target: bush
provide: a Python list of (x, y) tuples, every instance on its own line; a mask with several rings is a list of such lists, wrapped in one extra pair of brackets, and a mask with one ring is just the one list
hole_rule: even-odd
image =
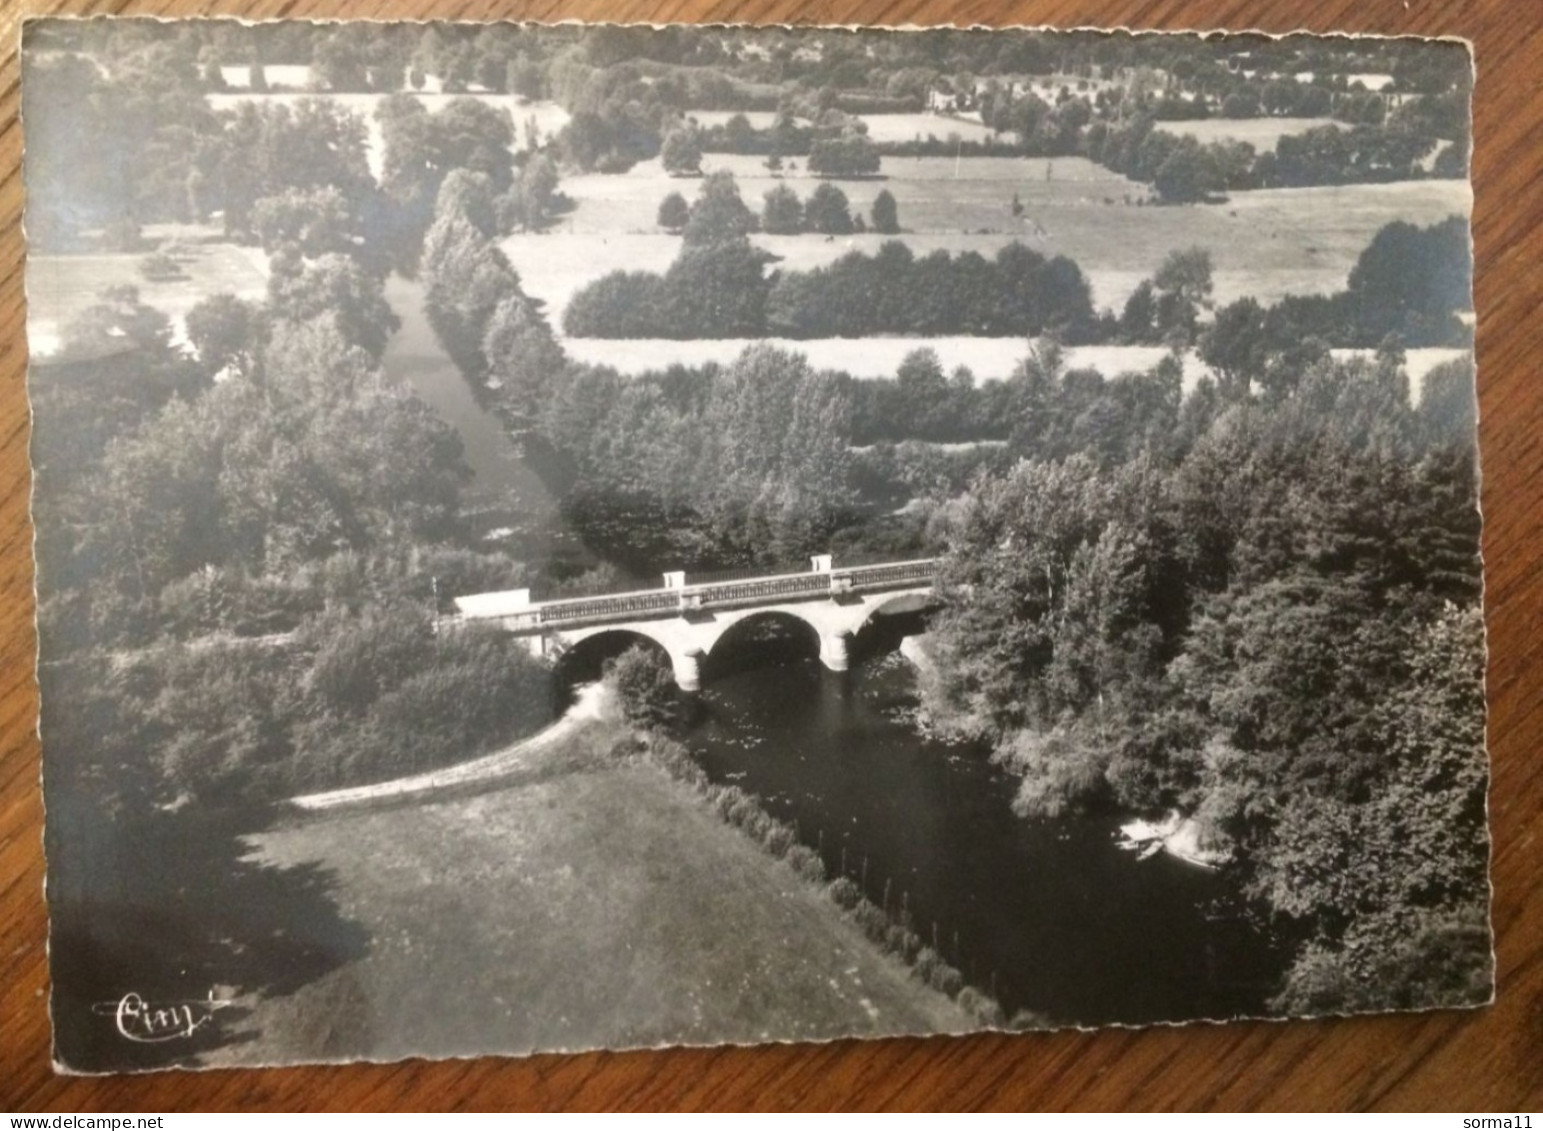
[(792, 828), (784, 823), (773, 818), (769, 820), (762, 839), (765, 847), (773, 855), (780, 858), (785, 856), (795, 843), (795, 839)]
[(657, 216), (657, 222), (659, 226), (673, 233), (678, 233), (684, 229), (690, 217), (689, 207), (684, 197), (678, 192), (671, 192), (661, 202)]
[[(550, 670), (526, 651), (521, 642), (494, 629), (462, 628), (433, 638), (427, 653), (418, 657), (416, 668), (388, 687), (388, 674), (398, 674), (405, 650), (389, 647), (397, 642), (386, 636), (380, 674), (339, 684), (352, 690), (346, 713), (325, 714), (304, 729), (307, 741), (297, 742), (315, 780), (333, 784), (360, 784), (461, 762), (531, 733), (551, 720), (555, 694)], [(343, 658), (328, 657), (329, 668), (351, 675), (368, 664), (368, 655), (356, 643), (371, 634), (360, 631)], [(379, 693), (360, 708), (356, 696), (367, 685)]]
[(825, 880), (826, 872), (822, 859), (814, 850), (802, 845), (794, 845), (787, 851), (786, 860), (801, 877), (813, 883), (821, 883)]
[(733, 811), (747, 796), (743, 790), (736, 786), (716, 787), (718, 791), (713, 800), (716, 809), (720, 817), (727, 821), (731, 820), (730, 815)]
[(873, 231), (883, 234), (898, 234), (900, 230), (897, 207), (895, 197), (885, 188), (879, 192), (872, 206), (871, 215)]
[(672, 777), (692, 787), (712, 801), (712, 791), (717, 788), (710, 783), (706, 773), (692, 757), (689, 751), (679, 743), (655, 733), (649, 743), (649, 750), (657, 764), (661, 765)]
[(804, 229), (803, 207), (796, 193), (787, 185), (776, 185), (765, 194), (761, 224), (762, 230), (769, 234), (797, 234)]
[(806, 203), (804, 212), (805, 224), (810, 230), (827, 235), (849, 234), (854, 229), (847, 196), (833, 184), (823, 183), (816, 188)]
[(564, 312), (563, 324), (565, 333), (571, 337), (596, 337), (641, 338), (658, 336), (664, 287), (660, 276), (645, 272), (615, 271), (596, 280), (577, 292)]
[(296, 712), (296, 691), (289, 670), (294, 659), (281, 650), (249, 645), (215, 645), (195, 649), (171, 647), (145, 661), (155, 689), (146, 712), (148, 722), (166, 734), (157, 754), (161, 774), (174, 793), (186, 794), (205, 803), (230, 803), (271, 798), (285, 792), (292, 749), (288, 723)]
[(1006, 1024), (1005, 1015), (1000, 1005), (990, 997), (971, 987), (965, 986), (958, 993), (956, 1000), (959, 1006), (983, 1025), (992, 1028), (1003, 1028)]
[(849, 910), (853, 909), (863, 898), (861, 891), (857, 884), (846, 877), (839, 877), (828, 885), (827, 891), (831, 899), (844, 909)]
[(930, 947), (924, 946), (916, 953), (913, 961), (912, 970), (914, 975), (925, 984), (932, 984), (933, 977), (941, 962), (940, 956)]
[(702, 149), (696, 129), (682, 128), (673, 131), (665, 137), (661, 150), (661, 162), (665, 172), (673, 176), (699, 174), (701, 170)]
[(627, 721), (637, 727), (650, 730), (665, 726), (673, 718), (676, 695), (676, 685), (670, 664), (656, 650), (640, 645), (635, 645), (605, 665), (603, 679), (616, 693)]
[(915, 959), (922, 947), (921, 938), (901, 923), (891, 923), (887, 929), (884, 944), (886, 948), (909, 963)]
[(870, 940), (882, 946), (886, 944), (891, 924), (883, 911), (867, 899), (862, 899), (853, 909), (853, 916), (858, 925)]
[(812, 144), (808, 161), (809, 170), (820, 176), (833, 177), (859, 177), (877, 174), (880, 168), (880, 153), (872, 142), (859, 134), (850, 134), (839, 138), (816, 141)]
[(173, 281), (185, 278), (185, 273), (175, 259), (165, 253), (155, 253), (140, 259), (138, 266), (141, 275), (150, 282)]
[(963, 978), (959, 971), (945, 962), (940, 960), (933, 965), (929, 979), (929, 984), (938, 991), (952, 997), (958, 994), (963, 988)]
[(772, 820), (760, 807), (757, 799), (752, 797), (749, 807), (737, 814), (739, 827), (753, 839), (764, 843), (769, 832)]
[(316, 644), (317, 652), (304, 682), (305, 689), (317, 698), (321, 709), (341, 715), (362, 715), (379, 696), (431, 665), (435, 650), (434, 628), (427, 612), (415, 604), (375, 606), (356, 617), (334, 612), (313, 620), (301, 629), (301, 645)]
[(441, 613), (452, 611), (454, 596), (514, 589), (529, 585), (529, 575), (526, 564), (498, 551), (485, 552), (449, 546), (421, 548), (414, 556), (416, 591), (437, 594)]

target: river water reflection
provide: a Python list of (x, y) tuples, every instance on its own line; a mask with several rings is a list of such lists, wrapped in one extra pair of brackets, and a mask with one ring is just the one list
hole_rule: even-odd
[(700, 709), (684, 738), (711, 777), (759, 794), (770, 813), (798, 825), (801, 841), (819, 847), (832, 873), (843, 866), (875, 903), (906, 904), (925, 943), (934, 941), (971, 984), (994, 991), (1009, 1016), (1024, 1010), (1051, 1024), (1137, 1023), (1260, 1014), (1278, 975), (1281, 961), (1250, 919), (1227, 877), (1161, 854), (1143, 861), (1116, 846), (1119, 820), (1112, 816), (1074, 816), (1034, 822), (1012, 815), (1013, 780), (976, 748), (943, 744), (923, 737), (913, 723), (916, 700), (910, 663), (892, 651), (862, 659), (843, 677), (808, 658), (718, 674), (701, 692)]

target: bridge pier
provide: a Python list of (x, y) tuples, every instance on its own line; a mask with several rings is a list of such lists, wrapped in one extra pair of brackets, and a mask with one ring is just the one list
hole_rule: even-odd
[(699, 691), (701, 687), (701, 666), (705, 653), (700, 647), (692, 647), (678, 653), (672, 652), (671, 659), (677, 685), (682, 691), (691, 692)]
[(849, 670), (849, 647), (852, 636), (851, 632), (839, 631), (822, 635), (820, 647), (820, 660), (830, 671), (843, 672)]

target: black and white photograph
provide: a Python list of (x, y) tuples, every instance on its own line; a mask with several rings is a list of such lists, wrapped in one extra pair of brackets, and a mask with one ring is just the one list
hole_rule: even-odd
[(954, 1034), (1273, 1019), (1481, 1007), (1493, 999), (1470, 188), (1472, 49), (1460, 40), (1248, 33), (45, 18), (25, 22), (22, 53), (27, 313), (52, 1023), (59, 1071), (94, 1073)]

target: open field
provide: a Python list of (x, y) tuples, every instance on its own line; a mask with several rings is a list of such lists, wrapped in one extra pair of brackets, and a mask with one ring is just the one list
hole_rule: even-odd
[(917, 112), (860, 115), (868, 128), (868, 137), (878, 143), (900, 143), (932, 137), (947, 139), (955, 135), (965, 141), (984, 141), (998, 136), (977, 119), (962, 118), (933, 113)]
[[(878, 143), (908, 142), (933, 136), (943, 140), (954, 134), (968, 141), (979, 141), (997, 136), (977, 118), (958, 118), (935, 113), (915, 112), (858, 115), (867, 127), (869, 138)], [(723, 124), (740, 112), (693, 110), (686, 113), (704, 127)], [(742, 114), (755, 129), (765, 129), (774, 124), (777, 116), (774, 111), (747, 111)]]
[[(1099, 206), (1147, 196), (1147, 189), (1081, 158), (899, 158), (883, 158), (880, 178), (857, 180), (832, 179), (848, 197), (854, 210), (867, 214), (878, 192), (887, 188), (898, 201), (901, 227), (916, 232), (1032, 231), (1037, 211), (1080, 205)], [(655, 232), (658, 203), (672, 191), (693, 200), (698, 190), (698, 179), (670, 177), (656, 160), (641, 163), (624, 175), (595, 174), (564, 176), (562, 188), (578, 205), (560, 220), (562, 229), (577, 232)], [(758, 211), (767, 190), (784, 183), (806, 199), (823, 180), (808, 173), (805, 160), (793, 158), (785, 175), (773, 178), (758, 157), (747, 155), (707, 154), (703, 161), (703, 172), (731, 171), (747, 204)], [(1015, 191), (1026, 208), (1025, 216), (1015, 221), (1009, 208)]]
[[(383, 165), (383, 145), (379, 123), (375, 117), (376, 106), (388, 95), (377, 93), (328, 93), (316, 94), (301, 92), (254, 94), (247, 92), (226, 92), (207, 95), (210, 105), (217, 110), (235, 109), (241, 102), (292, 105), (302, 99), (319, 97), (343, 106), (362, 118), (367, 130), (366, 146), (371, 172), (379, 178)], [(414, 94), (430, 112), (437, 112), (450, 101), (460, 98), (469, 98), (509, 112), (516, 130), (516, 142), (523, 145), (525, 124), (531, 118), (535, 119), (541, 138), (549, 138), (567, 123), (569, 115), (561, 106), (551, 102), (529, 102), (513, 94), (471, 93), (454, 95), (425, 91)]]
[[(138, 267), (145, 253), (102, 255), (28, 255), (26, 270), (29, 350), (34, 354), (48, 354), (59, 348), (62, 326), (96, 301), (103, 288), (126, 284), (138, 287), (142, 300), (171, 317), (176, 330), (189, 309), (208, 296), (224, 293), (257, 300), (266, 295), (266, 258), (261, 250), (223, 242), (187, 243), (179, 254), (186, 279), (151, 283), (142, 276)], [(158, 229), (151, 227), (146, 234), (153, 240)]]
[(1281, 137), (1297, 135), (1325, 125), (1348, 130), (1348, 124), (1329, 118), (1262, 117), (1251, 119), (1212, 119), (1193, 121), (1161, 121), (1156, 128), (1175, 135), (1192, 137), (1203, 144), (1225, 141), (1249, 143), (1259, 152), (1274, 152)]
[(709, 110), (685, 110), (685, 115), (704, 127), (723, 125), (736, 116), (743, 116), (754, 129), (768, 129), (776, 122), (777, 112), (767, 110), (757, 111)]
[(972, 1026), (962, 1011), (874, 948), (825, 896), (709, 812), (700, 800), (650, 764), (617, 763), (607, 753), (621, 733), (617, 723), (591, 721), (500, 788), (469, 797), (304, 821), (249, 838), (250, 856), (266, 867), (317, 869), (340, 915), (366, 930), (371, 944), (362, 956), (284, 998), (256, 1000), (228, 1048), (242, 1064), (265, 1058), (373, 1059), (767, 1039), (821, 1040), (842, 1036), (961, 1030)]
[[(936, 249), (977, 251), (988, 256), (1015, 239), (1045, 255), (1065, 254), (1077, 262), (1091, 283), (1095, 304), (1118, 310), (1142, 279), (1149, 277), (1171, 251), (1199, 245), (1212, 253), (1216, 302), (1224, 304), (1250, 294), (1268, 305), (1289, 294), (1329, 293), (1343, 288), (1358, 257), (1381, 227), (1397, 218), (1422, 226), (1471, 211), (1472, 194), (1464, 181), (1444, 180), (1241, 192), (1222, 204), (1175, 207), (1131, 207), (1090, 202), (1045, 202), (1044, 188), (1095, 187), (1096, 182), (1044, 182), (1031, 177), (1016, 186), (1026, 206), (1025, 217), (1015, 222), (1006, 205), (1015, 186), (1001, 177), (1004, 168), (1029, 164), (1009, 159), (980, 159), (989, 166), (973, 181), (891, 179), (886, 182), (847, 182), (843, 186), (856, 207), (867, 208), (881, 186), (896, 194), (904, 240), (919, 255)], [(653, 223), (658, 200), (671, 190), (693, 196), (696, 183), (637, 171), (624, 177), (570, 177), (563, 186), (582, 203), (549, 233), (510, 236), (502, 245), (529, 292), (545, 301), (558, 326), (569, 299), (586, 283), (615, 269), (663, 271), (679, 252), (680, 238), (660, 232)], [(782, 257), (784, 268), (805, 270), (829, 263), (851, 249), (872, 253), (887, 237), (871, 234), (833, 239), (812, 235), (753, 238)], [(951, 229), (927, 230), (919, 218), (949, 216), (949, 192), (958, 193)], [(747, 202), (759, 204), (758, 178), (740, 181)], [(812, 178), (787, 178), (804, 197), (814, 188)], [(1082, 167), (1056, 161), (1056, 174), (1080, 172)], [(952, 162), (923, 161), (921, 171), (933, 171)], [(989, 220), (992, 231), (982, 234), (971, 220)]]
[[(264, 78), (270, 87), (285, 87), (299, 90), (307, 87), (310, 82), (311, 67), (305, 64), (266, 64), (263, 69)], [(249, 65), (223, 65), (219, 67), (223, 81), (227, 86), (237, 89), (250, 89), (250, 71)]]

